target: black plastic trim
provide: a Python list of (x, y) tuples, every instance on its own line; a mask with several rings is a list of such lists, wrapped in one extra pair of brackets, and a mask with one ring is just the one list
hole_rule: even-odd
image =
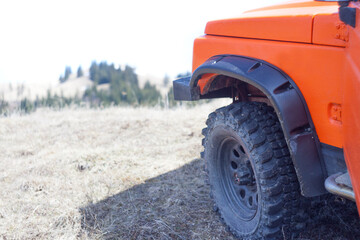
[[(214, 73), (234, 78), (255, 86), (265, 94), (273, 106), (277, 114), (286, 138), (299, 181), (302, 194), (307, 197), (317, 196), (326, 193), (324, 186), (324, 181), (327, 176), (325, 166), (322, 159), (321, 148), (307, 105), (300, 91), (292, 79), (286, 74), (278, 68), (264, 61), (247, 57), (232, 55), (221, 55), (212, 57), (195, 70), (188, 85), (192, 89), (197, 89), (197, 83), (203, 74), (208, 73)], [(191, 99), (198, 99), (201, 97), (192, 95)], [(199, 94), (195, 90), (193, 94)]]
[(191, 77), (184, 77), (186, 78), (181, 78), (177, 80), (173, 81), (173, 85), (174, 97), (175, 100), (181, 100), (188, 101), (199, 100), (200, 98), (199, 89), (197, 86), (193, 87), (190, 87), (190, 83)]
[(342, 148), (338, 148), (327, 144), (321, 143), (321, 148), (324, 161), (327, 171), (327, 175), (329, 176), (340, 172), (343, 173), (348, 171), (347, 168), (345, 160), (344, 152)]
[(339, 11), (340, 20), (344, 22), (345, 24), (349, 25), (354, 28), (356, 27), (356, 8), (353, 8), (345, 6), (340, 6)]

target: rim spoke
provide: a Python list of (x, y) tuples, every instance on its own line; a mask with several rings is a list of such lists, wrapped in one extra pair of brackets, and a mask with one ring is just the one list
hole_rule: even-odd
[(241, 161), (245, 164), (247, 164), (249, 162), (250, 164), (248, 156), (244, 154), (241, 158)]
[(234, 162), (240, 163), (241, 161), (242, 155), (238, 153), (239, 152), (235, 149), (233, 149), (230, 154), (229, 159), (232, 161), (236, 161)]
[(253, 208), (254, 200), (251, 194), (247, 199), (247, 203), (249, 207), (249, 208)]
[(238, 152), (242, 154), (246, 154), (244, 149), (240, 144), (236, 147)]
[(248, 157), (246, 153), (245, 152), (244, 148), (240, 145), (238, 145), (231, 151), (233, 151), (231, 155), (233, 157), (239, 162), (244, 163), (247, 161), (248, 161)]

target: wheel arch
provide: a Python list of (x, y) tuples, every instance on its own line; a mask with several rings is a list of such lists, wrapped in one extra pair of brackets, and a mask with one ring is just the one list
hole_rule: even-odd
[[(265, 96), (267, 100), (274, 108), (281, 124), (292, 159), (300, 185), (302, 195), (309, 197), (317, 196), (327, 192), (324, 187), (324, 181), (327, 176), (320, 148), (320, 143), (305, 100), (301, 92), (292, 79), (280, 69), (265, 61), (236, 55), (218, 55), (209, 59), (195, 70), (189, 82), (189, 86), (192, 94), (192, 99), (209, 98), (231, 96), (234, 98), (234, 91), (242, 93), (238, 95), (240, 101), (252, 100), (251, 96), (247, 96), (247, 91), (243, 91), (246, 86), (257, 89)], [(227, 86), (223, 88), (216, 87), (215, 80), (219, 86), (227, 78)], [(233, 89), (235, 79), (237, 88)], [(207, 78), (204, 82), (203, 78)], [(201, 83), (201, 94), (200, 88)]]

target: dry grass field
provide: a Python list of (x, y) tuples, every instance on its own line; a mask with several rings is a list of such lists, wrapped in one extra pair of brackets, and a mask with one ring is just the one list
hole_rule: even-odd
[[(88, 109), (40, 110), (32, 114), (23, 116), (15, 115), (0, 119), (0, 239), (191, 239), (233, 239), (221, 223), (217, 214), (212, 211), (212, 203), (209, 197), (209, 189), (204, 180), (203, 160), (199, 159), (201, 148), (201, 131), (208, 114), (223, 103), (213, 102), (188, 109), (182, 108), (171, 110), (140, 108), (109, 108), (101, 110)], [(340, 201), (328, 201), (321, 211), (322, 217), (314, 216), (310, 229), (301, 235), (301, 239), (356, 239), (355, 228), (358, 221), (353, 204), (350, 211), (337, 210), (350, 208)]]

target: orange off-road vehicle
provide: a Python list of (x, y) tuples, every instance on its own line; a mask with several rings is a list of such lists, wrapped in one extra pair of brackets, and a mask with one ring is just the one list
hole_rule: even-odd
[(244, 239), (277, 239), (283, 236), (284, 231), (295, 232), (305, 227), (306, 211), (304, 202), (308, 198), (322, 195), (329, 192), (357, 202), (358, 210), (360, 206), (360, 1), (320, 1), (300, 0), (246, 12), (238, 18), (208, 22), (204, 36), (197, 38), (194, 43), (192, 76), (173, 81), (175, 100), (191, 100), (228, 97), (233, 99), (233, 103), (217, 110), (209, 115), (203, 134), (204, 158), (213, 197), (220, 215), (233, 233)]

